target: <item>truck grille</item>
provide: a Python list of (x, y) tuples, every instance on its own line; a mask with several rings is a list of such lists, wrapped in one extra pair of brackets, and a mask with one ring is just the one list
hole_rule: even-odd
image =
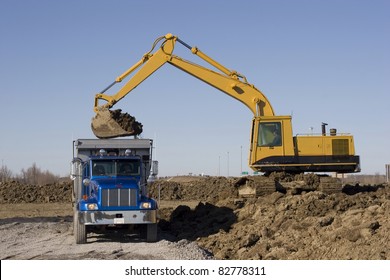
[(137, 204), (137, 190), (135, 189), (123, 189), (117, 188), (119, 189), (102, 189), (102, 205), (103, 207), (124, 206), (136, 206)]

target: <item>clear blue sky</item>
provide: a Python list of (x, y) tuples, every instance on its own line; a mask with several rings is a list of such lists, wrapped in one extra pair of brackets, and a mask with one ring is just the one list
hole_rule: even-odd
[[(241, 73), (267, 96), (278, 115), (293, 115), (294, 133), (321, 132), (321, 121), (340, 131), (352, 133), (355, 138), (356, 153), (361, 155), (362, 174), (384, 173), (384, 165), (390, 162), (390, 16), (390, 1), (366, 0), (291, 1), (271, 0), (212, 1), (208, 0), (188, 1), (173, 0), (125, 1), (78, 0), (56, 1), (0, 0), (0, 76), (1, 116), (0, 160), (16, 174), (36, 163), (41, 169), (67, 176), (72, 158), (72, 140), (79, 138), (95, 138), (90, 128), (94, 95), (103, 89), (148, 51), (156, 38), (167, 33), (173, 33), (189, 44), (194, 45), (227, 67)], [(143, 138), (155, 138), (157, 159), (161, 176), (183, 174), (239, 175), (241, 168), (246, 172), (251, 116), (251, 112), (242, 104), (194, 78), (170, 66), (166, 65), (115, 106), (137, 117), (144, 125)], [(198, 62), (190, 52), (182, 49), (177, 52), (180, 56)]]

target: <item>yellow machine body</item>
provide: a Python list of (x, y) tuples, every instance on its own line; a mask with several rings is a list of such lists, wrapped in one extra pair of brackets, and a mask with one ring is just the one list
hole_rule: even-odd
[[(313, 134), (307, 135), (299, 135), (293, 136), (292, 127), (291, 116), (264, 116), (253, 119), (251, 143), (249, 165), (254, 170), (264, 172), (284, 171), (292, 173), (311, 172), (334, 172), (345, 173), (360, 172), (360, 167), (359, 156), (355, 155), (354, 143), (353, 136), (348, 134), (338, 134), (332, 130), (332, 133), (325, 133), (318, 135)], [(274, 143), (275, 136), (274, 131), (278, 131), (280, 139), (279, 143)]]

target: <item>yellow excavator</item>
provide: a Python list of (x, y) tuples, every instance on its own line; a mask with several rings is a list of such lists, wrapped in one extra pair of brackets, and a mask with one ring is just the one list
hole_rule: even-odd
[[(276, 116), (272, 107), (265, 95), (252, 84), (248, 83), (244, 75), (230, 70), (205, 54), (196, 47), (192, 47), (171, 33), (156, 39), (150, 51), (106, 88), (95, 96), (94, 110), (96, 115), (92, 120), (91, 126), (94, 134), (99, 138), (110, 138), (140, 134), (143, 126), (127, 113), (123, 114), (120, 110), (110, 110), (115, 104), (166, 63), (170, 64), (231, 96), (246, 105), (253, 114), (251, 125), (249, 165), (254, 171), (266, 173), (277, 172), (299, 173), (310, 172), (326, 172), (351, 173), (360, 171), (360, 161), (359, 156), (355, 155), (354, 140), (352, 135), (338, 132), (331, 128), (328, 134), (324, 123), (322, 127), (322, 133), (318, 135), (293, 135), (291, 116)], [(177, 43), (181, 44), (214, 68), (214, 71), (173, 54), (174, 49)], [(123, 87), (114, 95), (105, 94), (106, 91), (130, 75), (132, 75)], [(105, 104), (99, 106), (99, 100), (104, 100)], [(160, 46), (153, 52), (157, 45)]]

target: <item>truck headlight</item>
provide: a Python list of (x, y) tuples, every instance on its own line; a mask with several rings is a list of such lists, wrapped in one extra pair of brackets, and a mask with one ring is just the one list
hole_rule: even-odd
[(141, 204), (141, 208), (146, 209), (150, 209), (151, 207), (151, 203), (149, 202), (142, 202)]
[(96, 210), (97, 208), (97, 204), (95, 203), (91, 203), (87, 204), (87, 209), (90, 210)]
[(83, 182), (84, 186), (88, 187), (90, 183), (90, 179), (86, 178), (82, 180), (84, 181)]

